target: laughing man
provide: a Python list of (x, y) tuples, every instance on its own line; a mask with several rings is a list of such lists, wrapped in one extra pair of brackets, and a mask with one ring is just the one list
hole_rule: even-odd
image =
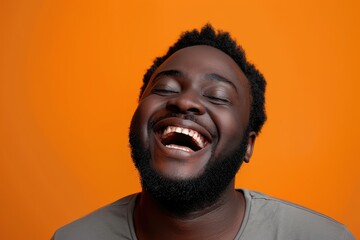
[(328, 217), (297, 205), (248, 190), (234, 188), (235, 176), (242, 163), (249, 161), (253, 151), (255, 141), (266, 119), (264, 106), (265, 80), (262, 74), (246, 59), (244, 51), (226, 32), (216, 31), (209, 24), (200, 29), (183, 33), (179, 39), (164, 56), (157, 58), (145, 74), (140, 92), (139, 104), (133, 116), (130, 128), (129, 139), (134, 163), (140, 174), (142, 186), (142, 192), (121, 199), (59, 229), (53, 236), (53, 240), (118, 240), (122, 239), (157, 240), (196, 240), (200, 239), (274, 240), (349, 240), (354, 238), (345, 226)]

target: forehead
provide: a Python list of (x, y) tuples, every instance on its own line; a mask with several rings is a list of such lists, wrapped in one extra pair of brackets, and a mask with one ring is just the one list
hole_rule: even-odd
[(249, 91), (249, 82), (243, 72), (233, 59), (229, 56), (220, 50), (216, 48), (210, 46), (202, 45), (197, 45), (195, 46), (187, 47), (179, 50), (172, 55), (162, 64), (158, 68), (153, 74), (152, 77), (156, 76), (158, 72), (169, 70), (177, 70), (182, 72), (189, 76), (201, 74), (205, 74), (214, 73), (219, 75), (225, 78), (230, 81), (240, 90), (247, 92)]

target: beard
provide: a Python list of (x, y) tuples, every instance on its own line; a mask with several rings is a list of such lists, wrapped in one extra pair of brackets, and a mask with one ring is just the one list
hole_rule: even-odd
[(172, 179), (162, 175), (155, 171), (151, 164), (151, 153), (148, 147), (144, 146), (141, 140), (140, 126), (137, 124), (136, 117), (133, 117), (130, 128), (129, 137), (129, 141), (131, 149), (131, 153), (135, 166), (139, 171), (142, 189), (150, 194), (152, 198), (156, 200), (164, 209), (173, 214), (180, 217), (188, 215), (190, 213), (202, 210), (213, 205), (217, 201), (233, 179), (238, 171), (243, 161), (247, 147), (247, 137), (250, 131), (248, 126), (244, 133), (240, 143), (236, 150), (226, 152), (216, 157), (212, 156), (209, 160), (203, 172), (197, 177), (186, 179)]

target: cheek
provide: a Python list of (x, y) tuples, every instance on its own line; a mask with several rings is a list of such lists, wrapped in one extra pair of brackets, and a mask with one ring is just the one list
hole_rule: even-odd
[(245, 125), (240, 118), (237, 117), (232, 114), (224, 113), (221, 115), (221, 127), (220, 132), (222, 136), (227, 138), (231, 141), (235, 141), (236, 143), (236, 140), (242, 137), (242, 133), (245, 131), (244, 126)]
[(138, 131), (142, 139), (146, 143), (148, 142), (149, 132), (149, 125), (151, 122), (153, 116), (158, 112), (162, 105), (161, 102), (156, 99), (156, 97), (150, 96), (141, 100), (133, 116), (133, 121), (135, 121), (138, 129), (137, 131)]
[(248, 113), (246, 112), (243, 113), (232, 111), (228, 109), (220, 110), (218, 109), (216, 112), (216, 117), (214, 117), (214, 121), (215, 121), (218, 128), (219, 138), (221, 145), (227, 145), (224, 147), (229, 147), (233, 146), (238, 147), (242, 139), (243, 135), (246, 130), (248, 123)]
[(137, 109), (136, 109), (132, 118), (131, 125), (132, 134), (135, 134), (136, 138), (140, 140), (142, 145), (146, 147), (147, 147), (147, 143), (146, 139), (148, 138), (148, 132), (146, 131), (147, 127), (145, 126), (147, 126), (144, 121), (145, 118), (144, 118), (141, 105), (138, 105)]

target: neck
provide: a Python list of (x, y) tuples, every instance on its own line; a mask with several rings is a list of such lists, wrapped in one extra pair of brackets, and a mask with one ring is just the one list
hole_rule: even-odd
[(137, 236), (139, 240), (158, 239), (156, 240), (167, 239), (180, 239), (184, 240), (201, 239), (233, 239), (239, 230), (244, 216), (245, 208), (245, 200), (242, 192), (235, 191), (234, 186), (234, 180), (228, 187), (214, 204), (209, 207), (180, 216), (176, 215), (165, 209), (144, 190), (139, 197), (135, 206), (134, 217), (134, 223)]

